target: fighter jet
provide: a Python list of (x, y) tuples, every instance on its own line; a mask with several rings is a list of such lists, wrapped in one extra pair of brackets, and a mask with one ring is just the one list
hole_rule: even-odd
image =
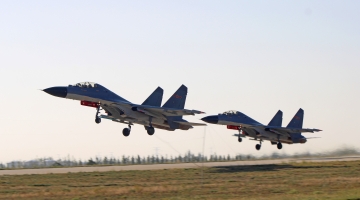
[[(99, 124), (102, 118), (111, 120), (115, 122), (123, 123), (128, 125), (128, 128), (123, 128), (123, 136), (129, 136), (130, 134), (132, 125), (137, 124), (143, 125), (149, 135), (153, 135), (155, 132), (155, 128), (173, 131), (177, 129), (186, 130), (194, 127), (192, 126), (203, 126), (207, 124), (189, 122), (181, 118), (186, 115), (204, 114), (201, 111), (184, 109), (187, 93), (187, 87), (183, 85), (176, 91), (161, 108), (161, 104), (163, 95), (163, 89), (159, 87), (140, 105), (132, 103), (99, 84), (90, 82), (83, 82), (65, 87), (52, 87), (42, 90), (51, 95), (58, 97), (76, 100), (79, 100), (82, 106), (87, 106), (96, 108), (95, 122)], [(101, 110), (104, 110), (106, 114), (100, 114)]]
[(268, 125), (264, 125), (258, 122), (244, 114), (238, 111), (228, 111), (221, 114), (209, 116), (202, 118), (203, 121), (214, 124), (227, 125), (227, 129), (238, 130), (239, 134), (234, 134), (234, 136), (238, 137), (238, 141), (242, 143), (242, 138), (248, 137), (253, 138), (249, 140), (259, 141), (259, 143), (255, 146), (257, 150), (260, 150), (261, 146), (263, 140), (269, 140), (272, 145), (277, 145), (277, 149), (282, 149), (282, 143), (292, 144), (295, 143), (306, 143), (308, 138), (304, 137), (301, 133), (306, 132), (312, 132), (310, 133), (322, 131), (318, 129), (312, 129), (302, 128), (303, 123), (304, 111), (300, 108), (296, 114), (287, 126), (288, 127), (282, 127), (282, 116), (283, 114), (281, 110), (279, 110), (269, 123)]

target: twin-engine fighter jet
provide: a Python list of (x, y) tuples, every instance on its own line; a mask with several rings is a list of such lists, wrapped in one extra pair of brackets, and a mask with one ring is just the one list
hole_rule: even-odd
[(254, 138), (251, 140), (260, 141), (260, 144), (256, 144), (256, 149), (260, 151), (261, 145), (263, 140), (269, 140), (272, 145), (277, 145), (277, 149), (282, 149), (282, 143), (292, 144), (295, 143), (306, 143), (307, 139), (300, 133), (307, 132), (312, 132), (310, 133), (322, 131), (318, 129), (312, 129), (302, 128), (303, 123), (304, 111), (300, 108), (296, 114), (289, 123), (287, 127), (282, 127), (282, 112), (280, 109), (273, 118), (268, 125), (264, 125), (258, 122), (244, 114), (240, 112), (236, 111), (228, 111), (218, 115), (207, 116), (201, 119), (204, 121), (210, 123), (223, 125), (227, 125), (227, 128), (230, 129), (238, 130), (240, 134), (233, 134), (238, 137), (238, 141), (241, 142), (243, 137), (249, 136), (248, 137)]
[[(194, 127), (192, 126), (203, 126), (207, 124), (189, 122), (181, 118), (186, 115), (204, 114), (201, 111), (184, 109), (187, 93), (187, 87), (183, 85), (176, 91), (161, 108), (161, 104), (163, 95), (163, 89), (159, 87), (140, 105), (132, 103), (121, 97), (97, 83), (83, 82), (74, 85), (70, 85), (67, 87), (53, 87), (45, 89), (43, 91), (54, 96), (75, 100), (79, 100), (83, 106), (95, 107), (97, 109), (95, 119), (95, 123), (100, 123), (102, 118), (121, 123), (128, 124), (128, 128), (123, 129), (123, 136), (129, 136), (131, 129), (131, 125), (136, 124), (143, 124), (149, 135), (153, 135), (156, 128), (172, 131), (177, 129), (186, 130)], [(108, 114), (106, 115), (99, 115), (101, 108)]]

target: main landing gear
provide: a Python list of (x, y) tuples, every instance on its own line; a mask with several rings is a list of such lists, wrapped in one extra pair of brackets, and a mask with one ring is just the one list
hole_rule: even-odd
[(260, 150), (261, 148), (262, 141), (260, 139), (260, 144), (256, 144), (255, 148), (257, 149), (255, 150)]
[(123, 131), (123, 135), (126, 137), (130, 135), (131, 130), (131, 126), (129, 125), (128, 124), (128, 128), (124, 128)]
[(151, 126), (146, 126), (145, 128), (147, 131), (148, 135), (150, 135), (150, 136), (154, 134), (155, 133), (155, 129)]
[(150, 135), (150, 136), (154, 134), (155, 132), (155, 130), (153, 126), (152, 125), (152, 117), (149, 117), (149, 126), (145, 126), (145, 128), (147, 131), (148, 135)]
[(98, 115), (100, 110), (100, 104), (97, 108), (96, 117), (95, 116), (95, 121), (97, 124), (101, 123), (101, 119)]
[(149, 117), (149, 126), (145, 126), (145, 128), (148, 133), (148, 135), (154, 135), (155, 131), (154, 127), (152, 125), (151, 120), (152, 122), (152, 117)]

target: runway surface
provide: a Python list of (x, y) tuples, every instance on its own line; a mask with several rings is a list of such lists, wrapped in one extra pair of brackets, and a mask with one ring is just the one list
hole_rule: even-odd
[(193, 163), (164, 164), (144, 165), (111, 166), (75, 167), (53, 168), (27, 169), (5, 170), (0, 170), (0, 175), (21, 175), (38, 174), (61, 173), (67, 173), (90, 172), (102, 172), (111, 171), (134, 170), (159, 170), (164, 169), (187, 168), (199, 168), (203, 166), (206, 167), (236, 166), (255, 165), (260, 165), (277, 164), (295, 162), (319, 162), (342, 161), (351, 161), (360, 160), (360, 156), (344, 156), (342, 157), (334, 157), (312, 158), (286, 159), (263, 160), (241, 161), (217, 162)]

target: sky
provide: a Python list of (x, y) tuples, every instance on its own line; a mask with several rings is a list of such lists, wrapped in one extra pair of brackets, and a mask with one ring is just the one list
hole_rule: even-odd
[[(40, 1), (1, 0), (0, 6), (0, 80), (2, 113), (0, 117), (0, 162), (48, 157), (61, 158), (70, 156), (76, 159), (86, 159), (97, 156), (120, 157), (124, 155), (178, 155), (187, 152), (224, 155), (247, 154), (258, 156), (275, 152), (291, 154), (303, 152), (322, 152), (344, 147), (359, 147), (360, 95), (360, 1), (305, 1), (139, 1), (102, 1), (82, 0)], [(140, 104), (160, 85), (164, 90), (163, 104), (183, 83), (188, 87), (186, 108), (205, 111), (206, 115), (185, 117), (187, 121), (199, 122), (202, 117), (230, 110), (238, 110), (266, 125), (280, 108), (283, 112), (283, 127), (287, 124), (300, 107), (305, 110), (304, 127), (323, 129), (321, 133), (306, 133), (306, 137), (322, 137), (310, 140), (305, 144), (284, 145), (280, 151), (268, 142), (264, 142), (260, 151), (255, 150), (256, 142), (246, 139), (238, 143), (233, 130), (227, 130), (225, 126), (213, 125), (197, 127), (188, 131), (177, 130), (172, 132), (157, 129), (155, 135), (149, 136), (141, 125), (134, 125), (130, 137), (123, 137), (122, 130), (126, 125), (103, 120), (101, 124), (94, 124), (95, 109), (82, 106), (76, 101), (54, 97), (40, 90), (54, 86), (65, 86), (85, 81), (97, 82), (131, 102)]]

